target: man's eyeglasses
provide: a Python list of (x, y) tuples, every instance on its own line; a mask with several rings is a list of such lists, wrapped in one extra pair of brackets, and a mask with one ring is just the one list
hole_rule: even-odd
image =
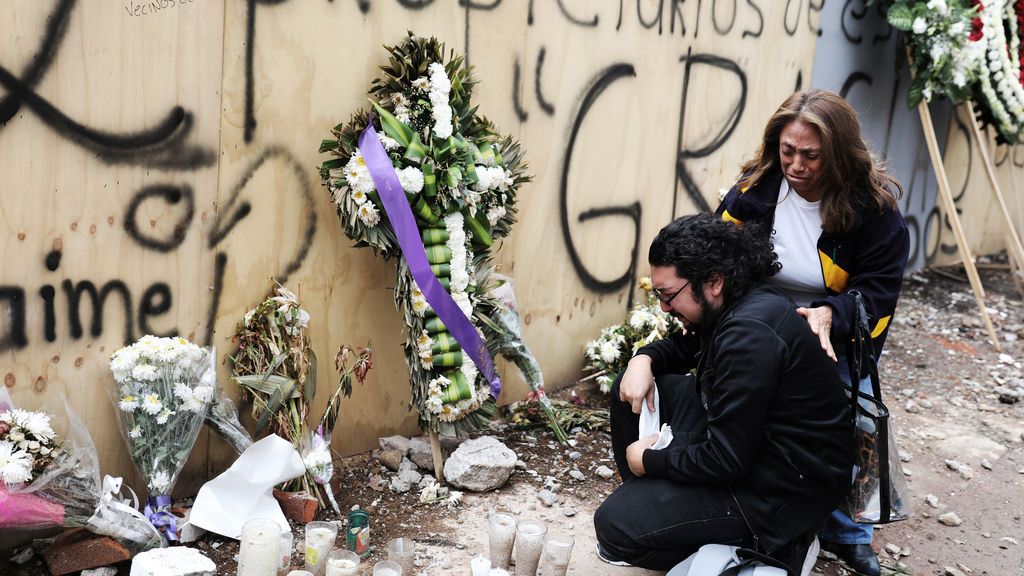
[(670, 295), (666, 295), (659, 289), (653, 287), (652, 292), (658, 300), (666, 305), (670, 305), (673, 299), (680, 294), (690, 283), (688, 280), (684, 285)]

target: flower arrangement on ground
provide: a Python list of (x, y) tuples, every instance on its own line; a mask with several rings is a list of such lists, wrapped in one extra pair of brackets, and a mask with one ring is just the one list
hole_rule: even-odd
[(586, 366), (584, 370), (591, 373), (587, 378), (596, 378), (601, 391), (605, 393), (609, 392), (617, 375), (624, 370), (629, 360), (639, 348), (681, 329), (682, 325), (672, 316), (662, 311), (659, 302), (653, 293), (650, 278), (642, 277), (637, 285), (645, 292), (645, 302), (636, 305), (623, 323), (609, 326), (603, 329), (599, 337), (587, 343), (585, 349)]
[(233, 338), (238, 347), (232, 358), (232, 380), (240, 386), (245, 399), (251, 403), (257, 436), (269, 426), (270, 431), (291, 442), (301, 454), (306, 465), (306, 474), (283, 485), (282, 489), (292, 491), (304, 490), (316, 497), (321, 508), (329, 501), (338, 510), (329, 483), (333, 475), (333, 460), (330, 450), (331, 434), (338, 417), (341, 395), (351, 396), (353, 378), (362, 383), (372, 365), (372, 353), (368, 347), (354, 350), (344, 345), (336, 358), (336, 367), (341, 375), (338, 385), (332, 395), (318, 424), (311, 429), (307, 423), (309, 412), (316, 395), (316, 358), (307, 335), (309, 314), (300, 307), (297, 296), (282, 286), (276, 286), (274, 294), (246, 313)]
[(165, 538), (175, 540), (175, 519), (169, 511), (171, 491), (201, 429), (217, 389), (213, 349), (200, 347), (183, 338), (146, 335), (133, 344), (117, 351), (111, 356), (110, 367), (114, 377), (113, 399), (117, 409), (119, 427), (127, 443), (131, 459), (144, 480), (149, 494), (145, 513), (156, 527), (166, 529)]
[[(490, 358), (514, 335), (492, 319), (503, 304), (490, 293), (498, 283), (490, 276), (492, 242), (509, 234), (516, 217), (516, 195), (528, 180), (521, 145), (512, 138), (499, 136), (494, 126), (470, 103), (476, 81), (464, 58), (448, 51), (436, 38), (418, 38), (410, 34), (400, 45), (387, 47), (391, 59), (370, 87), (374, 114), (365, 109), (355, 113), (349, 122), (334, 127), (332, 139), (324, 140), (319, 150), (334, 156), (322, 164), (319, 172), (336, 206), (345, 234), (362, 247), (370, 247), (386, 259), (399, 256), (394, 302), (403, 315), (407, 331), (406, 354), (412, 385), (412, 405), (418, 410), (421, 427), (448, 435), (483, 428), (493, 414), (500, 387)], [(398, 196), (390, 196), (395, 187), (401, 187)]]
[(929, 102), (935, 97), (947, 97), (954, 105), (972, 97), (974, 83), (983, 75), (988, 44), (982, 30), (976, 3), (968, 0), (893, 0), (888, 3), (887, 19), (892, 26), (906, 33), (912, 57), (912, 70), (913, 78), (907, 97), (908, 107), (915, 107), (921, 101)]

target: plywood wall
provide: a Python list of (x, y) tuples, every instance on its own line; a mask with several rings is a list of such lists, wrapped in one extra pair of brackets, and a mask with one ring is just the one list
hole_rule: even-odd
[[(316, 176), (318, 142), (365, 101), (365, 91), (386, 56), (380, 45), (399, 42), (407, 30), (440, 37), (456, 50), (467, 52), (481, 81), (476, 95), (482, 112), (524, 142), (535, 180), (521, 195), (521, 223), (499, 252), (503, 272), (514, 276), (528, 343), (536, 352), (550, 387), (578, 378), (583, 343), (626, 311), (651, 238), (672, 217), (716, 206), (719, 190), (730, 185), (741, 161), (753, 154), (766, 118), (795, 87), (808, 84), (822, 5), (821, 0), (682, 2), (655, 1), (409, 0), (234, 2), (163, 0), (87, 5), (18, 0), (0, 4), (0, 18), (15, 25), (1, 38), (5, 124), (0, 129), (0, 168), (9, 181), (0, 193), (4, 375), (16, 402), (31, 406), (63, 390), (81, 411), (100, 448), (105, 471), (123, 474), (129, 469), (105, 392), (109, 352), (144, 332), (173, 332), (217, 345), (221, 357), (231, 351), (230, 335), (244, 312), (265, 296), (274, 277), (295, 291), (311, 315), (311, 335), (320, 361), (321, 406), (336, 375), (330, 360), (340, 344), (373, 342), (377, 357), (371, 377), (345, 404), (334, 447), (343, 453), (366, 449), (382, 434), (414, 432), (399, 319), (392, 302), (393, 265), (350, 245)], [(232, 459), (224, 443), (203, 436), (179, 489), (186, 492)], [(64, 282), (110, 291), (95, 333), (83, 303), (81, 334), (73, 329)], [(522, 396), (526, 387), (506, 368), (505, 402)], [(47, 287), (52, 287), (54, 318), (47, 318)]]

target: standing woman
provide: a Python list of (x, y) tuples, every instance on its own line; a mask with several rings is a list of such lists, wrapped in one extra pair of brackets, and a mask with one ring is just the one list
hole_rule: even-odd
[[(909, 252), (909, 232), (895, 200), (902, 195), (902, 187), (871, 154), (863, 138), (856, 113), (842, 97), (831, 91), (812, 88), (800, 90), (788, 97), (768, 121), (757, 155), (742, 167), (742, 175), (716, 210), (723, 219), (740, 225), (751, 222), (764, 223), (783, 269), (770, 279), (796, 302), (798, 313), (805, 318), (827, 354), (836, 361), (844, 382), (857, 381), (870, 394), (870, 378), (849, 374), (844, 345), (850, 340), (854, 301), (848, 291), (861, 292), (869, 317), (875, 359), (879, 358), (894, 313)], [(867, 575), (880, 574), (877, 555), (871, 547), (874, 526), (854, 523), (843, 511), (835, 510), (819, 534), (823, 548), (833, 552), (856, 572)]]

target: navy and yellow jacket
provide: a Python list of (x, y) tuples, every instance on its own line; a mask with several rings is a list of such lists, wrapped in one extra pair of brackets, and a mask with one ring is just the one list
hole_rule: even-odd
[[(873, 201), (869, 200), (858, 207), (859, 224), (851, 231), (837, 236), (823, 231), (817, 242), (818, 253), (827, 296), (811, 303), (812, 307), (830, 305), (833, 310), (831, 339), (838, 352), (846, 349), (844, 343), (850, 339), (855, 300), (848, 293), (854, 289), (862, 294), (869, 317), (875, 359), (880, 358), (883, 345), (894, 314), (909, 253), (909, 236), (906, 224), (899, 210), (881, 212)], [(734, 185), (715, 212), (725, 220), (740, 224), (755, 222), (762, 224), (765, 232), (770, 234), (774, 224), (775, 209), (783, 176), (780, 170), (768, 173), (754, 186), (741, 190)]]

